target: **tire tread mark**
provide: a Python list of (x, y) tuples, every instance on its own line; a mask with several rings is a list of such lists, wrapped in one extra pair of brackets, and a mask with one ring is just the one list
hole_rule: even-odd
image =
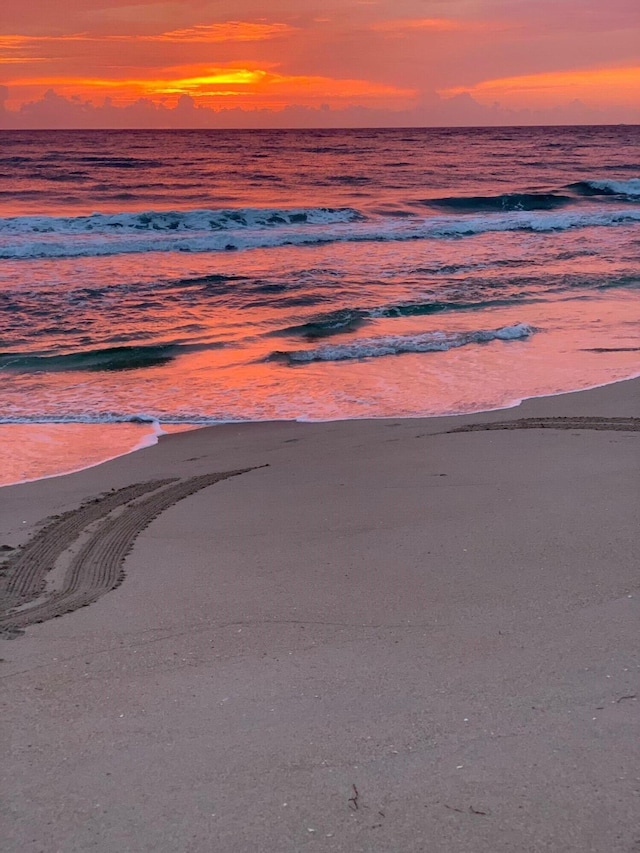
[(90, 500), (75, 509), (67, 511), (44, 527), (5, 564), (5, 576), (0, 583), (0, 593), (6, 602), (0, 609), (0, 615), (10, 607), (30, 601), (39, 596), (44, 588), (46, 575), (53, 568), (56, 561), (80, 535), (86, 527), (104, 517), (114, 510), (136, 498), (176, 481), (177, 477), (133, 484)]
[(536, 429), (597, 430), (628, 431), (640, 431), (640, 418), (628, 417), (555, 417), (525, 418), (516, 420), (469, 424), (450, 430), (447, 434), (455, 433), (500, 430)]
[(248, 468), (227, 472), (202, 475), (178, 482), (128, 506), (121, 514), (107, 520), (89, 539), (71, 561), (62, 589), (43, 602), (31, 608), (0, 617), (0, 626), (11, 632), (18, 631), (24, 627), (60, 616), (90, 604), (119, 585), (124, 578), (123, 563), (140, 533), (164, 511), (183, 499), (219, 481), (256, 469)]

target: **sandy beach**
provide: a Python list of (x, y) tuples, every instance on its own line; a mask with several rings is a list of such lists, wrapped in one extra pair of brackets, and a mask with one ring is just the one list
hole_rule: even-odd
[(0, 543), (3, 553), (0, 665), (4, 726), (11, 742), (3, 760), (3, 851), (9, 852), (111, 853), (290, 852), (302, 850), (450, 853), (630, 853), (640, 850), (640, 580), (638, 566), (640, 379), (593, 390), (525, 402), (517, 408), (452, 418), (227, 425), (167, 436), (158, 445), (75, 474), (0, 489)]

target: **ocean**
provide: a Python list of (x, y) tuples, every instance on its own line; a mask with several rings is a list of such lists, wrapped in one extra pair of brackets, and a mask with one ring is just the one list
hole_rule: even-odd
[(607, 127), (260, 131), (146, 131), (0, 132), (0, 484), (35, 479), (89, 466), (154, 441), (160, 433), (224, 422), (289, 419), (318, 420), (438, 415), (510, 407), (522, 399), (592, 387), (640, 375), (640, 126)]

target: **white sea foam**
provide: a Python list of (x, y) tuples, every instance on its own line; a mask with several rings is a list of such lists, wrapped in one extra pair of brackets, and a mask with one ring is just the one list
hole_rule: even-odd
[(104, 412), (88, 413), (79, 411), (63, 413), (45, 413), (30, 415), (0, 415), (0, 425), (59, 424), (111, 425), (116, 424), (137, 424), (150, 427), (152, 435), (160, 436), (164, 434), (163, 425), (214, 425), (231, 422), (243, 422), (252, 418), (240, 418), (231, 415), (211, 416), (200, 413), (168, 413), (156, 416), (114, 412)]
[(278, 352), (272, 353), (269, 360), (280, 360), (292, 363), (306, 363), (318, 361), (338, 361), (378, 357), (408, 353), (441, 352), (471, 344), (479, 344), (496, 340), (509, 341), (527, 338), (534, 333), (533, 328), (525, 324), (517, 324), (496, 329), (454, 333), (440, 332), (433, 332), (411, 335), (389, 335), (372, 338), (365, 338), (348, 344), (328, 345), (312, 349)]
[(354, 221), (364, 217), (352, 208), (239, 208), (210, 210), (202, 209), (182, 211), (150, 211), (134, 213), (127, 212), (110, 214), (94, 213), (86, 216), (66, 217), (40, 216), (35, 215), (1, 218), (0, 223), (0, 233), (46, 233), (67, 234), (98, 233), (192, 232), (225, 231), (247, 228), (266, 229), (289, 225), (318, 225)]
[(625, 181), (615, 180), (589, 180), (584, 182), (589, 186), (594, 189), (621, 195), (626, 195), (632, 197), (640, 197), (640, 178), (634, 178)]
[[(165, 252), (215, 252), (284, 246), (341, 242), (374, 242), (458, 238), (491, 232), (530, 231), (549, 232), (588, 227), (612, 227), (640, 221), (640, 209), (625, 207), (619, 209), (572, 211), (522, 211), (465, 216), (455, 215), (424, 217), (382, 217), (368, 220), (353, 209), (334, 210), (314, 208), (303, 211), (251, 211), (237, 211), (243, 216), (242, 222), (227, 219), (224, 226), (209, 227), (204, 220), (216, 212), (196, 211), (179, 214), (153, 214), (158, 217), (180, 216), (177, 227), (170, 225), (137, 227), (130, 222), (138, 215), (80, 217), (76, 218), (22, 217), (0, 220), (0, 258), (11, 259), (107, 256), (132, 253)], [(292, 218), (299, 213), (307, 217), (298, 221)], [(130, 224), (113, 225), (112, 221), (125, 221)]]

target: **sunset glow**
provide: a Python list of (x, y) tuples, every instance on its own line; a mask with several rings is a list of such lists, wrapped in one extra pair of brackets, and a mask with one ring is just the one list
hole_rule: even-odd
[(162, 98), (173, 102), (185, 94), (206, 102), (221, 98), (231, 99), (235, 105), (261, 107), (277, 105), (282, 108), (293, 100), (297, 103), (313, 103), (320, 99), (330, 99), (340, 101), (378, 99), (386, 96), (391, 102), (398, 97), (411, 98), (415, 93), (411, 90), (403, 90), (392, 86), (357, 80), (340, 80), (317, 76), (288, 76), (260, 69), (234, 68), (214, 68), (196, 66), (176, 70), (175, 75), (159, 79), (121, 79), (58, 77), (40, 77), (16, 79), (16, 85), (33, 89), (54, 89), (63, 95), (80, 96), (92, 101), (98, 93), (105, 94), (122, 103), (131, 103), (140, 98)]
[(447, 90), (443, 94), (456, 95), (468, 92), (480, 101), (499, 99), (506, 103), (520, 98), (524, 95), (537, 105), (563, 103), (567, 98), (576, 97), (586, 100), (591, 98), (604, 99), (611, 91), (618, 97), (626, 96), (631, 101), (640, 90), (640, 66), (625, 68), (583, 69), (559, 72), (551, 72), (492, 80), (483, 81), (472, 88), (460, 87)]
[(232, 16), (194, 0), (172, 5), (151, 0), (127, 7), (119, 0), (70, 0), (63, 18), (48, 0), (5, 0), (0, 28), (0, 127), (56, 125), (53, 96), (62, 122), (82, 125), (84, 115), (99, 123), (101, 110), (129, 108), (127, 121), (146, 123), (136, 104), (141, 98), (169, 122), (181, 99), (192, 98), (203, 123), (205, 108), (214, 127), (218, 110), (262, 111), (256, 123), (277, 126), (279, 111), (308, 110), (295, 120), (310, 125), (329, 111), (338, 124), (360, 123), (387, 124), (544, 123), (549, 121), (640, 122), (640, 28), (635, 0), (611, 0), (604, 9), (599, 0), (563, 0), (562, 4), (486, 0), (473, 4), (452, 0), (444, 6), (436, 0), (397, 0), (287, 3), (238, 0)]

